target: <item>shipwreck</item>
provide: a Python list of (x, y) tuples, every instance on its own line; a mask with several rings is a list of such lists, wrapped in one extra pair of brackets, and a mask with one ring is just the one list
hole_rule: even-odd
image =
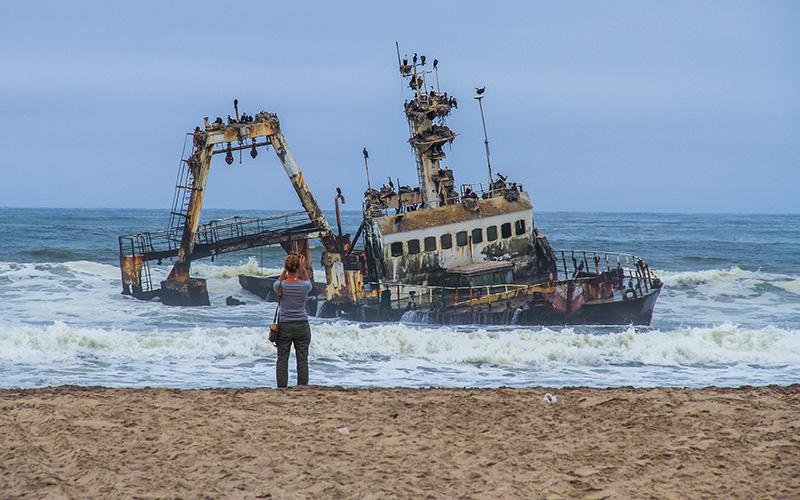
[[(438, 89), (438, 60), (429, 65), (424, 57), (400, 60), (398, 51), (399, 70), (412, 95), (403, 105), (410, 133), (408, 141), (416, 160), (417, 186), (384, 185), (374, 190), (368, 180), (368, 151), (363, 151), (368, 181), (362, 206), (363, 219), (354, 236), (342, 234), (338, 202), (345, 199), (339, 191), (336, 197), (338, 232), (333, 232), (296, 162), (281, 131), (278, 116), (265, 112), (239, 115), (238, 102), (234, 102), (235, 117), (206, 123), (190, 134), (191, 146), (181, 163), (168, 230), (124, 235), (119, 238), (123, 293), (147, 300), (156, 296), (169, 305), (208, 305), (209, 301), (205, 280), (190, 277), (190, 261), (232, 251), (279, 243), (288, 253), (305, 254), (309, 276), (313, 276), (308, 239), (320, 238), (326, 282), (315, 283), (316, 297), (309, 301), (309, 310), (321, 317), (338, 317), (358, 321), (407, 321), (443, 324), (649, 324), (662, 283), (642, 259), (628, 254), (589, 250), (555, 250), (534, 225), (533, 205), (523, 185), (492, 171), (486, 137), (487, 182), (456, 184), (454, 170), (444, 166), (445, 148), (457, 137), (445, 121), (457, 106), (457, 99)], [(234, 151), (249, 151), (252, 158), (270, 145), (278, 157), (305, 210), (262, 219), (227, 218), (200, 225), (199, 217), (212, 157), (221, 154), (232, 164)], [(242, 287), (270, 301), (273, 277), (239, 276)], [(175, 263), (167, 279), (156, 286), (150, 278), (149, 262), (173, 259)], [(475, 98), (482, 107), (483, 89), (477, 89)]]

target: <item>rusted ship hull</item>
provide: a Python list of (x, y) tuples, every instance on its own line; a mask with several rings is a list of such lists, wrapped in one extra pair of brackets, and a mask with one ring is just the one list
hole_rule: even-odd
[[(277, 276), (267, 277), (243, 275), (239, 275), (238, 279), (241, 287), (246, 290), (269, 302), (277, 302), (278, 298), (273, 288), (273, 284), (277, 281)], [(317, 314), (318, 304), (317, 296), (319, 292), (317, 288), (317, 293), (311, 294), (306, 301), (306, 310), (309, 315), (314, 316)]]
[(274, 282), (277, 281), (277, 276), (269, 277), (265, 277), (245, 275), (239, 275), (238, 280), (241, 287), (250, 292), (269, 302), (277, 302), (277, 295), (274, 291), (273, 286)]
[(411, 306), (401, 309), (382, 309), (376, 306), (327, 303), (322, 304), (318, 310), (319, 317), (330, 318), (338, 318), (362, 322), (402, 322), (447, 325), (568, 325), (649, 325), (652, 317), (654, 306), (661, 290), (654, 290), (646, 295), (629, 300), (592, 304), (584, 304), (579, 310), (568, 312), (555, 309), (552, 305), (532, 306), (527, 308), (496, 310), (489, 309), (456, 311), (415, 309)]
[[(477, 324), (484, 325), (566, 325), (576, 324), (599, 325), (649, 325), (662, 285), (642, 261), (630, 256), (592, 252), (560, 251), (554, 253), (565, 267), (553, 269), (553, 273), (562, 273), (576, 276), (572, 278), (526, 284), (514, 283), (499, 283), (468, 286), (426, 285), (411, 285), (399, 282), (368, 286), (359, 296), (344, 300), (330, 295), (326, 301), (313, 299), (314, 305), (309, 308), (309, 312), (323, 318), (338, 318), (362, 322), (402, 322), (453, 325)], [(240, 284), (249, 291), (269, 301), (277, 300), (271, 288), (276, 277), (239, 276)], [(584, 271), (590, 261), (594, 267), (594, 272)], [(317, 295), (326, 291), (320, 286)], [(622, 266), (633, 261), (633, 266)]]

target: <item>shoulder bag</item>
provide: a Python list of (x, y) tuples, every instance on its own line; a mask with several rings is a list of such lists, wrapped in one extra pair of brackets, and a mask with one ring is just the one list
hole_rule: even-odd
[(278, 297), (278, 302), (273, 323), (269, 327), (269, 340), (275, 347), (278, 338), (279, 324), (279, 317), (280, 305), (282, 294), (282, 282), (283, 281), (279, 282)]

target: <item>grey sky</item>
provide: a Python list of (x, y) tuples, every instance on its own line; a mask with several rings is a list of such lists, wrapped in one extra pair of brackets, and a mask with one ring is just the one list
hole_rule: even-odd
[[(800, 213), (800, 2), (246, 2), (228, 5), (218, 2), (0, 2), (0, 206), (107, 207), (169, 208), (185, 134), (208, 117), (231, 115), (234, 97), (249, 115), (264, 110), (277, 113), (288, 142), (323, 208), (332, 207), (336, 186), (343, 188), (349, 210), (359, 208), (366, 185), (361, 149), (369, 148), (372, 185), (399, 177), (402, 184), (417, 183), (403, 108), (409, 93), (398, 76), (395, 40), (403, 53), (438, 58), (441, 89), (458, 98), (459, 105), (447, 123), (458, 135), (446, 160), (460, 184), (487, 179), (482, 132), (474, 87), (487, 86), (484, 106), (494, 169), (525, 185), (537, 210), (774, 213)], [(215, 159), (207, 191), (206, 207), (292, 209), (300, 206), (276, 157), (262, 152), (255, 161), (245, 153), (242, 164)]]

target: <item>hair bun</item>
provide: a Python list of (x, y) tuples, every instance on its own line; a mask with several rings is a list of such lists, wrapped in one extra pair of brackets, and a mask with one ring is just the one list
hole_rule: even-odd
[(300, 258), (296, 255), (288, 255), (285, 261), (285, 266), (287, 271), (291, 272), (295, 272), (299, 269), (300, 263)]

